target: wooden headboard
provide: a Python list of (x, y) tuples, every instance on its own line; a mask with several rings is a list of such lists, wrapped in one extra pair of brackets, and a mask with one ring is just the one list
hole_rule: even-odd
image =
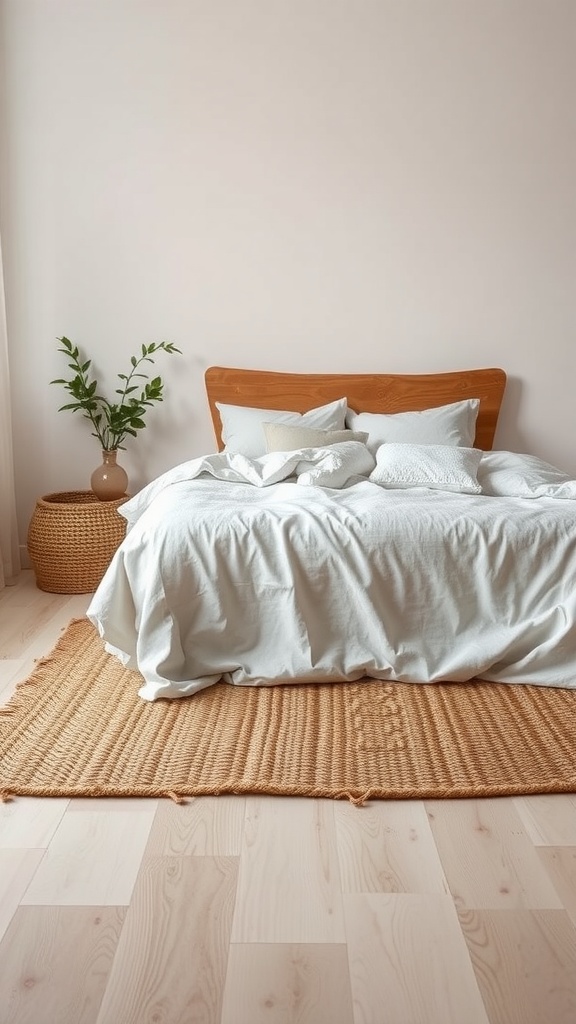
[(500, 368), (491, 368), (428, 374), (301, 374), (212, 366), (205, 371), (205, 384), (218, 450), (222, 450), (221, 423), (216, 403), (303, 412), (345, 396), (351, 409), (357, 412), (382, 412), (391, 413), (420, 410), (439, 406), (469, 398), (478, 398), (480, 402), (476, 431), (475, 446), (483, 450), (491, 450), (506, 382), (506, 373)]

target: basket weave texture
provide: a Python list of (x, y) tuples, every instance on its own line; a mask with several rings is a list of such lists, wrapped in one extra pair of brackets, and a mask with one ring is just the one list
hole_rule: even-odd
[(118, 513), (119, 506), (128, 500), (128, 496), (113, 501), (100, 501), (92, 491), (71, 491), (48, 494), (38, 500), (29, 525), (27, 547), (39, 589), (54, 593), (72, 594), (92, 592), (96, 589), (126, 531), (126, 521)]

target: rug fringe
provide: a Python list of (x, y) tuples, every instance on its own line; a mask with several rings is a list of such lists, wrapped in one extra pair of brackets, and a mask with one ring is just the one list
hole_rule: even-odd
[(37, 659), (34, 659), (34, 663), (36, 667), (42, 667), (50, 663), (55, 660), (53, 656), (48, 655)]
[(165, 796), (173, 801), (177, 804), (185, 804), (189, 802), (187, 798), (176, 793), (172, 791), (166, 791)]
[(350, 791), (344, 790), (334, 794), (334, 799), (348, 799), (350, 803), (358, 807), (364, 806), (378, 791), (374, 788), (370, 788), (365, 792), (358, 796), (354, 796)]
[(15, 795), (6, 790), (0, 790), (0, 803), (7, 803), (13, 801)]

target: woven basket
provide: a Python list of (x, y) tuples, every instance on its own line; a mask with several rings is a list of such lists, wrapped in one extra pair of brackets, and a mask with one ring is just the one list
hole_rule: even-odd
[(126, 522), (118, 513), (117, 509), (129, 496), (110, 501), (100, 501), (92, 491), (73, 491), (48, 494), (38, 500), (29, 525), (27, 546), (39, 589), (54, 593), (71, 594), (92, 592), (96, 589), (118, 546), (125, 536)]

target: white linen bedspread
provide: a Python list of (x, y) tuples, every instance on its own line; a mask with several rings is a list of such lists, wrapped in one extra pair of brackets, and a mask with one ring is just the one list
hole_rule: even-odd
[[(225, 454), (198, 459), (170, 471), (122, 507), (130, 528), (91, 602), (87, 613), (114, 654), (145, 677), (139, 695), (147, 700), (188, 696), (220, 680), (239, 685), (353, 680), (365, 677), (420, 683), (474, 679), (569, 687), (576, 686), (576, 503), (545, 498), (533, 500), (452, 494), (424, 489), (386, 490), (367, 480), (348, 449), (362, 447), (350, 444), (327, 449), (282, 454), (232, 464)], [(309, 484), (304, 474), (331, 467), (343, 482), (331, 488)]]

